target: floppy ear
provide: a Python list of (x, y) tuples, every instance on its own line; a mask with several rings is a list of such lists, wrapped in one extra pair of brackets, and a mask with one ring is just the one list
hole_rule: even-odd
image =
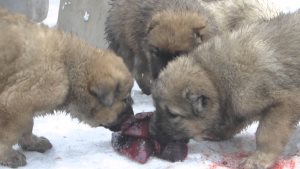
[(159, 25), (159, 22), (155, 20), (151, 20), (150, 24), (148, 24), (147, 30), (147, 34), (149, 34), (149, 32), (153, 29), (158, 25)]
[(202, 32), (205, 27), (206, 26), (202, 27), (193, 28), (192, 31), (194, 39), (200, 42), (200, 44), (203, 40), (203, 34), (202, 36), (203, 32)]
[(184, 92), (185, 97), (188, 101), (189, 102), (191, 103), (193, 109), (193, 113), (195, 116), (199, 116), (201, 113), (202, 112), (204, 111), (207, 106), (208, 102), (208, 97), (207, 97), (204, 95), (200, 93), (195, 92), (185, 91), (185, 94)]
[(114, 94), (115, 96), (114, 92), (116, 91), (107, 88), (105, 87), (95, 86), (91, 86), (89, 89), (90, 93), (99, 99), (101, 103), (102, 103), (106, 106), (108, 106), (108, 107), (112, 105), (114, 100)]

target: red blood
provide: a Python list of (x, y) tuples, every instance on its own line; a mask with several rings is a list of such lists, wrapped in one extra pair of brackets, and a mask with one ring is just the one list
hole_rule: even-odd
[(140, 120), (142, 121), (137, 121), (134, 123), (129, 127), (125, 130), (121, 131), (126, 135), (140, 137), (144, 138), (148, 138), (150, 137), (149, 130), (149, 120)]
[(139, 137), (148, 138), (150, 137), (149, 130), (149, 124), (150, 118), (153, 113), (149, 112), (144, 112), (146, 113), (139, 113), (134, 116), (131, 117), (122, 124), (121, 131), (126, 135), (134, 136)]
[(224, 168), (224, 167), (232, 169), (237, 169), (239, 164), (242, 160), (250, 155), (249, 153), (241, 152), (236, 152), (238, 153), (234, 153), (222, 154), (222, 157), (220, 161), (216, 161), (211, 165), (209, 169), (215, 169), (221, 167), (219, 168)]
[(146, 119), (150, 119), (150, 118), (153, 114), (153, 112), (145, 112), (141, 113), (138, 113), (134, 116), (135, 118), (140, 120), (144, 119), (148, 118)]
[(121, 154), (122, 154), (130, 158), (131, 159), (141, 163), (145, 163), (148, 159), (153, 153), (153, 146), (150, 140), (141, 138), (136, 138), (124, 135), (123, 135), (120, 133), (113, 133), (112, 140), (112, 144), (113, 148)]
[(159, 155), (161, 152), (161, 144), (155, 140), (153, 140), (154, 144), (154, 151), (156, 155)]
[[(239, 153), (233, 153), (223, 154), (222, 157), (221, 161), (217, 161), (213, 163), (209, 166), (209, 169), (211, 169), (224, 168), (224, 167), (232, 169), (237, 169), (240, 162), (243, 158), (249, 157), (250, 153), (241, 152)], [(296, 169), (296, 163), (294, 160), (290, 159), (286, 160), (281, 160), (277, 161), (271, 168), (268, 169)]]
[(128, 119), (123, 123), (121, 128), (121, 132), (117, 132), (112, 134), (112, 139), (111, 143), (113, 148), (121, 154), (125, 155), (131, 159), (141, 163), (145, 163), (152, 154), (156, 155), (160, 158), (174, 162), (176, 161), (180, 161), (184, 160), (187, 156), (188, 149), (186, 142), (171, 142), (167, 144), (163, 149), (161, 145), (157, 140), (150, 137), (149, 129), (149, 125), (150, 119), (153, 113), (151, 112), (146, 112), (144, 113), (139, 113), (133, 116)]
[(124, 121), (121, 127), (121, 131), (125, 131), (126, 130), (135, 123), (136, 119), (135, 120), (134, 116), (129, 117), (125, 122)]
[(282, 160), (280, 161), (275, 163), (273, 167), (273, 169), (286, 169), (284, 168), (291, 169), (295, 169), (295, 161), (293, 160)]
[(148, 159), (153, 153), (153, 148), (151, 143), (149, 140), (141, 139), (135, 139), (130, 141), (133, 141), (131, 142), (130, 142), (128, 147), (124, 147), (126, 148), (120, 150), (120, 153), (125, 155), (132, 159), (141, 163), (145, 163)]

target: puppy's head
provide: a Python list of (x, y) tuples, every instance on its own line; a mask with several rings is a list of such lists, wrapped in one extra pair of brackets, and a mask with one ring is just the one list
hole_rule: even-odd
[(76, 117), (94, 127), (101, 126), (107, 127), (111, 130), (118, 130), (122, 122), (134, 113), (133, 112), (131, 107), (132, 101), (130, 93), (133, 85), (133, 79), (122, 59), (114, 54), (113, 52), (101, 50), (96, 50), (93, 52), (88, 52), (84, 53), (86, 58), (81, 65), (81, 68), (77, 66), (80, 71), (75, 70), (76, 74), (71, 77), (73, 80), (71, 87), (70, 112)]
[(206, 72), (197, 65), (197, 63), (187, 56), (183, 56), (169, 63), (167, 67), (159, 76), (152, 89), (153, 100), (155, 104), (156, 110), (150, 124), (150, 133), (162, 142), (168, 142), (171, 140), (181, 140), (193, 138), (198, 140), (207, 137), (211, 137), (209, 131), (220, 119), (219, 112), (218, 94)]
[(166, 66), (168, 61), (181, 54), (188, 52), (200, 44), (210, 36), (208, 32), (207, 18), (198, 14), (198, 13), (190, 11), (163, 11), (155, 14), (152, 18), (148, 25), (147, 32), (147, 48), (148, 54), (152, 63), (150, 64), (154, 66), (152, 69), (154, 78), (157, 78), (159, 72), (162, 68)]

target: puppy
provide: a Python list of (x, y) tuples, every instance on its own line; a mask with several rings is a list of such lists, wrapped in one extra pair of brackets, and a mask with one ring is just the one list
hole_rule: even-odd
[(202, 42), (216, 34), (218, 30), (215, 23), (214, 19), (202, 5), (196, 0), (146, 0), (113, 0), (111, 8), (109, 11), (105, 26), (106, 37), (110, 48), (123, 58), (130, 71), (134, 74), (138, 84), (145, 94), (151, 94), (151, 81), (157, 77), (160, 70), (171, 60), (179, 54), (188, 52), (197, 46)]
[(11, 148), (17, 142), (23, 150), (32, 151), (44, 152), (52, 147), (51, 143), (44, 137), (38, 137), (32, 133), (33, 121), (34, 116), (44, 114), (36, 112), (50, 112), (57, 109), (65, 110), (73, 116), (93, 127), (103, 126), (113, 129), (117, 129), (118, 125), (127, 117), (132, 114), (130, 92), (133, 84), (133, 80), (126, 66), (120, 58), (110, 51), (96, 49), (88, 45), (83, 41), (69, 34), (64, 33), (54, 29), (50, 29), (44, 26), (39, 26), (32, 23), (20, 15), (13, 15), (2, 9), (0, 11), (0, 32), (1, 36), (0, 43), (0, 119), (0, 163), (6, 166), (13, 167), (24, 166), (26, 163), (26, 157), (20, 152)]
[(171, 60), (179, 55), (190, 51), (203, 42), (212, 37), (225, 31), (230, 31), (239, 27), (244, 24), (267, 20), (276, 16), (279, 14), (279, 9), (273, 4), (266, 0), (227, 0), (211, 2), (204, 2), (201, 0), (189, 0), (185, 1), (177, 0), (152, 0), (148, 1), (138, 0), (114, 0), (108, 15), (105, 26), (106, 37), (110, 48), (123, 58), (130, 71), (134, 73), (138, 84), (145, 94), (150, 94), (151, 82), (156, 79), (159, 73), (167, 64)]
[(168, 64), (167, 68), (160, 74), (158, 80), (154, 83), (152, 93), (156, 110), (150, 124), (150, 132), (157, 138), (166, 142), (170, 140), (180, 140), (191, 138), (198, 140), (206, 139), (211, 140), (224, 140), (232, 137), (254, 121), (259, 120), (259, 126), (256, 132), (256, 151), (241, 163), (239, 167), (245, 169), (260, 169), (270, 167), (282, 151), (299, 120), (300, 114), (300, 11), (290, 14), (283, 14), (267, 22), (249, 25), (231, 33), (225, 33), (212, 39), (200, 46), (188, 55), (182, 56)]

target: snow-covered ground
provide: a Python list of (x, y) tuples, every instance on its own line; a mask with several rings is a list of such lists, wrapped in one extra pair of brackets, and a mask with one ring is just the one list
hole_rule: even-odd
[[(228, 141), (218, 142), (208, 142), (204, 141), (200, 143), (192, 141), (188, 144), (189, 152), (187, 159), (182, 162), (172, 163), (153, 157), (145, 164), (139, 164), (125, 157), (120, 155), (113, 150), (110, 143), (111, 139), (111, 132), (103, 128), (92, 128), (84, 124), (80, 123), (76, 119), (72, 119), (67, 115), (62, 112), (58, 112), (54, 115), (35, 118), (34, 134), (45, 136), (52, 142), (53, 148), (45, 153), (29, 152), (24, 152), (27, 158), (28, 165), (21, 168), (28, 169), (122, 169), (126, 168), (131, 169), (223, 169), (234, 168), (241, 159), (251, 153), (255, 148), (255, 142), (254, 133), (257, 127), (257, 123), (251, 126), (241, 134)], [(275, 167), (275, 169), (293, 169), (300, 168), (300, 153), (298, 154), (300, 147), (300, 128), (298, 128), (286, 149), (285, 154)], [(132, 94), (134, 101), (134, 112), (150, 111), (154, 110), (152, 103), (151, 97), (142, 95), (139, 88), (135, 84)], [(43, 23), (52, 26), (56, 24), (58, 13), (59, 0), (50, 0), (50, 6), (48, 18)], [(284, 11), (294, 11), (300, 7), (300, 0), (272, 0), (280, 4)], [(1, 169), (6, 167), (0, 167)]]

